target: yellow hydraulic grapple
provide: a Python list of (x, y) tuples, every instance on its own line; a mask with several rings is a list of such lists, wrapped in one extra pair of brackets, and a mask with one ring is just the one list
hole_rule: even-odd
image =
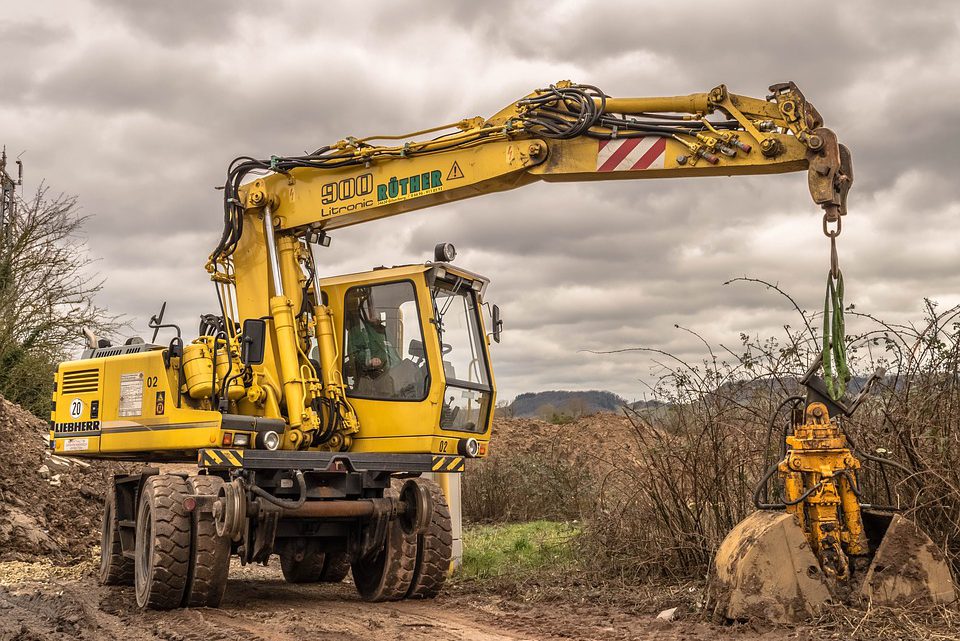
[[(841, 420), (852, 415), (882, 371), (876, 373), (856, 399), (848, 403), (832, 399), (813, 367), (803, 380), (808, 392), (802, 411), (796, 411), (784, 456), (768, 470), (753, 496), (758, 510), (739, 523), (718, 547), (711, 590), (715, 610), (726, 618), (744, 620), (753, 618), (792, 623), (815, 614), (825, 603), (870, 603), (876, 605), (930, 605), (954, 602), (957, 595), (946, 555), (913, 522), (898, 514), (894, 506), (874, 506), (862, 503), (859, 476), (862, 464), (841, 427)], [(769, 479), (776, 475), (782, 482), (783, 503), (767, 504), (760, 498)], [(865, 453), (881, 464), (890, 463)]]

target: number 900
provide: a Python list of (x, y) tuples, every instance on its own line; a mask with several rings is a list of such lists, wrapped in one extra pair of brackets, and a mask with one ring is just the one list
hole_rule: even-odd
[(328, 204), (334, 203), (340, 200), (367, 195), (373, 192), (373, 179), (371, 173), (366, 173), (353, 178), (346, 178), (336, 182), (324, 184), (321, 188), (322, 204)]

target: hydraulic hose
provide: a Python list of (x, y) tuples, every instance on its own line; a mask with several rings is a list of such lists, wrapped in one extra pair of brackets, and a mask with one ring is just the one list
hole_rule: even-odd
[(286, 509), (298, 509), (306, 502), (307, 490), (304, 475), (299, 469), (294, 472), (300, 494), (297, 500), (293, 501), (276, 497), (255, 485), (251, 485), (249, 489), (256, 495), (277, 506)]
[(764, 492), (771, 477), (777, 472), (780, 462), (780, 460), (771, 466), (766, 472), (761, 480), (754, 489), (753, 500), (754, 504), (757, 509), (766, 510), (784, 509), (788, 506), (784, 503), (766, 503), (761, 500), (761, 492)]

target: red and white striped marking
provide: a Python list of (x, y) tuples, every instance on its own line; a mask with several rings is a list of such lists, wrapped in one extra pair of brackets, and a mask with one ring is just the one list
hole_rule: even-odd
[(603, 172), (633, 170), (656, 169), (663, 168), (666, 148), (666, 139), (662, 137), (651, 136), (645, 137), (599, 141), (599, 147), (597, 161), (597, 172)]

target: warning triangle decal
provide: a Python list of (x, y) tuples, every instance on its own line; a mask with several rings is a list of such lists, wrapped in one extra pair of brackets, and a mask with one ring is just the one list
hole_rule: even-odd
[(446, 178), (448, 180), (459, 179), (465, 177), (457, 162), (455, 160)]

